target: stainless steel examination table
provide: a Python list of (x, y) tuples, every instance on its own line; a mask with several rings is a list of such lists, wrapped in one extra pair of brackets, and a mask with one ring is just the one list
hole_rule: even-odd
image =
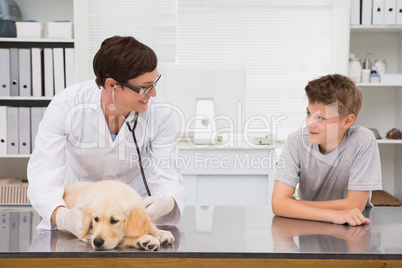
[(0, 207), (1, 224), (0, 235), (0, 267), (58, 267), (75, 265), (89, 267), (112, 267), (120, 265), (142, 267), (190, 267), (207, 266), (250, 267), (271, 265), (278, 266), (310, 267), (315, 265), (329, 267), (341, 266), (402, 267), (402, 207), (376, 207), (364, 212), (371, 220), (371, 224), (355, 227), (319, 222), (292, 219), (273, 216), (270, 207), (237, 207), (213, 206), (197, 207), (191, 206), (186, 208), (182, 219), (177, 226), (159, 226), (172, 232), (177, 240), (170, 246), (163, 246), (159, 252), (148, 252), (132, 248), (118, 248), (107, 251), (96, 251), (89, 245), (66, 233), (55, 231), (35, 231), (40, 218), (31, 207)]

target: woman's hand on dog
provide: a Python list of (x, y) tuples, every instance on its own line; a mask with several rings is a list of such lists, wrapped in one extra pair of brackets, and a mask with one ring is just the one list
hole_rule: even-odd
[(73, 234), (77, 237), (81, 237), (82, 230), (83, 226), (83, 218), (82, 209), (81, 211), (82, 206), (76, 206), (75, 208), (69, 209), (65, 207), (61, 207), (57, 212), (56, 217), (56, 223), (59, 230), (65, 231), (69, 232)]
[(172, 211), (175, 206), (175, 201), (173, 197), (169, 196), (149, 196), (144, 199), (144, 201), (146, 208), (146, 212), (147, 214), (151, 219), (153, 221), (167, 214)]

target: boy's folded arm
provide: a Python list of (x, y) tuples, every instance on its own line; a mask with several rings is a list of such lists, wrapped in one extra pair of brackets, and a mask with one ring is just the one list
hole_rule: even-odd
[(286, 217), (302, 219), (324, 221), (328, 221), (325, 216), (327, 213), (327, 209), (312, 207), (298, 201), (293, 198), (294, 187), (278, 181), (275, 181), (273, 194), (272, 201), (272, 205), (273, 213), (278, 216), (282, 216)]
[(331, 200), (323, 201), (311, 201), (299, 200), (299, 202), (303, 203), (310, 206), (318, 208), (322, 208), (336, 210), (345, 210), (350, 209), (357, 208), (361, 211), (363, 211), (366, 205), (370, 192), (368, 191), (356, 191), (348, 190), (346, 199)]
[[(278, 181), (275, 182), (272, 200), (272, 207), (274, 215), (295, 218), (330, 222), (338, 224), (342, 224), (346, 223), (353, 226), (367, 223), (370, 221), (363, 216), (360, 210), (356, 208), (346, 209), (336, 209), (326, 208), (322, 203), (315, 206), (310, 205), (310, 204), (293, 199), (294, 187)], [(316, 202), (315, 200), (310, 202)]]

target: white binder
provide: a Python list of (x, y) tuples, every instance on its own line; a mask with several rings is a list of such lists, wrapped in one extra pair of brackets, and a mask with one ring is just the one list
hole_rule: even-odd
[(43, 56), (44, 62), (44, 92), (46, 97), (50, 97), (54, 96), (54, 89), (53, 68), (53, 49), (51, 48), (44, 48), (44, 58)]
[(30, 115), (30, 107), (19, 107), (19, 154), (30, 154), (31, 150), (31, 136)]
[(10, 96), (19, 96), (19, 65), (18, 67), (19, 59), (19, 53), (18, 48), (10, 48), (10, 74), (11, 92)]
[(20, 48), (19, 51), (19, 95), (22, 96), (31, 96), (31, 52), (29, 48)]
[(7, 154), (7, 107), (5, 106), (0, 106), (0, 155), (4, 155)]
[(361, 10), (362, 10), (361, 14), (362, 18), (362, 25), (372, 25), (372, 14), (373, 4), (373, 0), (362, 0), (361, 5), (362, 5)]
[(19, 126), (18, 121), (18, 116), (19, 112), (18, 111), (18, 107), (7, 107), (7, 154), (17, 154), (19, 153), (19, 149), (18, 147), (19, 143), (18, 139), (19, 137), (18, 130)]
[(396, 24), (398, 25), (402, 25), (402, 0), (396, 0)]
[(383, 25), (384, 23), (384, 0), (373, 0), (373, 25)]
[(75, 52), (74, 48), (65, 48), (65, 83), (66, 87), (67, 87), (75, 83)]
[(54, 78), (54, 84), (55, 94), (59, 93), (61, 91), (65, 88), (65, 83), (64, 62), (64, 49), (62, 48), (53, 48), (53, 58)]
[(384, 24), (387, 25), (395, 25), (396, 23), (396, 0), (385, 0), (384, 7)]
[(31, 151), (32, 153), (35, 148), (35, 141), (39, 126), (40, 122), (42, 118), (42, 107), (31, 107)]
[(398, 25), (402, 25), (402, 0), (397, 0), (396, 5), (396, 24)]
[(360, 0), (351, 0), (351, 21), (351, 25), (360, 25)]
[(42, 62), (41, 49), (39, 48), (31, 48), (31, 53), (32, 73), (32, 96), (37, 97), (41, 97), (42, 95)]
[(0, 48), (0, 96), (10, 96), (11, 92), (10, 91), (10, 49), (6, 48)]

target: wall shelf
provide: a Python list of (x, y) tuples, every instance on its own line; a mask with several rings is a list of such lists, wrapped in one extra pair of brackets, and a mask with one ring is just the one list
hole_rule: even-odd
[(393, 84), (377, 83), (357, 83), (355, 84), (359, 87), (402, 87), (402, 84)]
[(355, 26), (351, 26), (350, 31), (351, 29), (351, 33), (402, 33), (402, 25), (388, 25), (390, 26), (384, 25), (367, 25), (369, 26), (363, 25), (357, 25)]
[(1, 39), (0, 37), (0, 42), (10, 42), (25, 43), (23, 42), (32, 43), (74, 43), (74, 39), (46, 39), (48, 38), (34, 39), (16, 38), (6, 37), (2, 37)]
[(381, 162), (382, 182), (383, 189), (397, 197), (402, 199), (402, 180), (400, 180), (402, 172), (402, 167), (399, 160), (402, 156), (402, 140), (394, 140), (385, 138), (387, 132), (393, 128), (401, 128), (402, 120), (402, 92), (400, 89), (402, 86), (402, 25), (360, 25), (350, 27), (350, 47), (349, 52), (354, 53), (357, 58), (363, 59), (366, 57), (366, 53), (370, 53), (369, 57), (372, 63), (377, 59), (382, 59), (386, 61), (387, 65), (387, 77), (384, 75), (382, 83), (357, 83), (356, 85), (362, 89), (364, 95), (362, 109), (356, 121), (358, 125), (377, 129), (382, 139), (376, 140), (379, 148)]
[(4, 158), (11, 159), (9, 158), (18, 159), (29, 159), (31, 155), (32, 154), (8, 154), (4, 155), (0, 155), (0, 158)]
[(378, 139), (377, 142), (379, 144), (402, 144), (402, 140), (398, 140), (386, 139)]
[(74, 39), (32, 39), (10, 38), (0, 38), (0, 48), (7, 48), (12, 47), (23, 48), (40, 47), (38, 48), (53, 47), (51, 48), (58, 47), (69, 47), (73, 48), (74, 46)]

